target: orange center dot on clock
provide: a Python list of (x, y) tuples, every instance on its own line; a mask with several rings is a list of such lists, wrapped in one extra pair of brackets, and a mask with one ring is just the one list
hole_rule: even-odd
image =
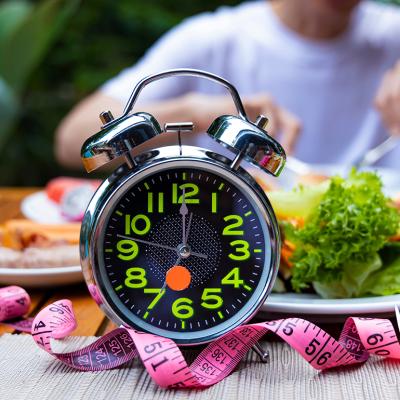
[(176, 291), (180, 291), (185, 289), (190, 286), (191, 280), (191, 273), (186, 267), (177, 265), (172, 267), (167, 271), (166, 276), (166, 283), (169, 288)]

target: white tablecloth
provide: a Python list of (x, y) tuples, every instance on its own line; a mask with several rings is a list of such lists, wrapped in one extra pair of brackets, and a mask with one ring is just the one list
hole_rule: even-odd
[[(270, 350), (271, 359), (269, 364), (262, 364), (252, 351), (233, 374), (222, 382), (206, 390), (167, 390), (157, 387), (152, 381), (138, 360), (118, 369), (100, 372), (80, 372), (71, 369), (38, 348), (29, 335), (15, 335), (5, 334), (0, 339), (0, 400), (16, 400), (20, 399), (33, 400), (91, 399), (95, 400), (132, 399), (149, 400), (184, 399), (214, 399), (219, 400), (242, 399), (288, 400), (363, 399), (395, 400), (400, 398), (400, 362), (373, 358), (362, 366), (319, 372), (311, 367), (286, 344), (265, 342), (263, 345)], [(57, 344), (57, 350), (72, 350), (90, 343), (95, 338), (73, 337)]]

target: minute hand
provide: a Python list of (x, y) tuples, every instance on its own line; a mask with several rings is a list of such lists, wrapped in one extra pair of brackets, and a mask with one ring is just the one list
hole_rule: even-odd
[[(177, 248), (170, 246), (144, 240), (131, 237), (119, 234), (117, 234), (117, 237), (124, 239), (131, 240), (141, 243), (165, 249), (170, 250), (177, 252)], [(190, 254), (197, 257), (207, 259), (208, 257), (207, 255), (195, 252), (191, 252)]]

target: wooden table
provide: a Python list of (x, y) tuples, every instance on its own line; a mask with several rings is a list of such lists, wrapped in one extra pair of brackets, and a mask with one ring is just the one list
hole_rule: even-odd
[[(30, 309), (29, 316), (34, 316), (41, 309), (50, 303), (60, 299), (67, 298), (72, 301), (78, 324), (78, 326), (72, 335), (81, 336), (101, 335), (116, 327), (104, 315), (97, 305), (92, 299), (85, 285), (83, 284), (56, 288), (36, 289), (28, 289), (28, 292), (31, 297), (32, 304)], [(11, 218), (23, 218), (20, 209), (20, 204), (23, 198), (32, 193), (41, 189), (37, 188), (0, 188), (0, 224)], [(0, 324), (0, 335), (6, 332), (12, 333), (13, 329)]]

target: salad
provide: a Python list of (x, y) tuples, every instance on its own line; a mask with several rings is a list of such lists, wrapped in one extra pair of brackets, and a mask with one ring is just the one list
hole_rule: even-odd
[(300, 186), (290, 191), (270, 191), (268, 195), (280, 223), (282, 238), (281, 264), (279, 274), (274, 290), (280, 292), (288, 291), (303, 292), (315, 292), (324, 298), (345, 298), (380, 295), (390, 295), (400, 293), (400, 203), (386, 197), (382, 191), (381, 179), (374, 172), (357, 172), (354, 168), (347, 179), (337, 176), (312, 186)]

